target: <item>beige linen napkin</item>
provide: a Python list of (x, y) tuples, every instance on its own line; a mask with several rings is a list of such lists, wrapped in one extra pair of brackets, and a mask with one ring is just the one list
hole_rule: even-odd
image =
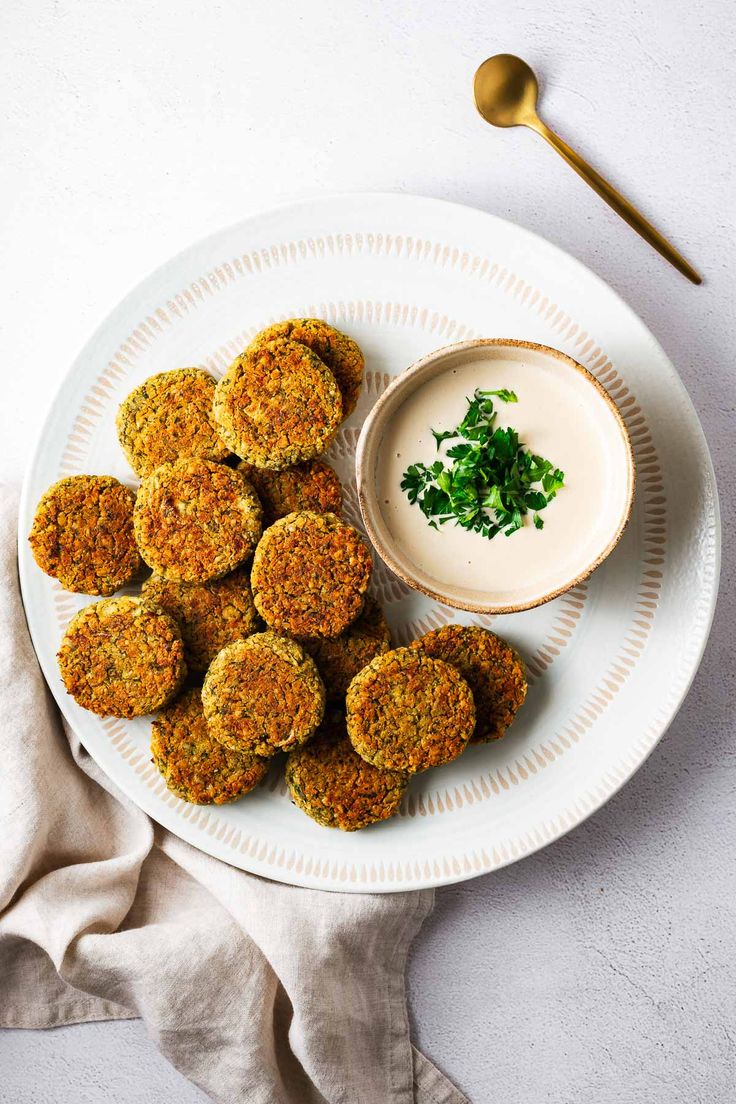
[(15, 546), (15, 493), (0, 488), (0, 714), (3, 724), (0, 787), (0, 1026), (42, 1028), (75, 1022), (141, 1016), (164, 1056), (215, 1100), (227, 1104), (412, 1104), (463, 1104), (464, 1096), (410, 1043), (404, 984), (407, 949), (433, 905), (433, 891), (385, 895), (332, 894), (276, 884), (237, 870), (194, 849), (154, 823), (115, 788), (61, 723), (30, 644), (17, 585)]

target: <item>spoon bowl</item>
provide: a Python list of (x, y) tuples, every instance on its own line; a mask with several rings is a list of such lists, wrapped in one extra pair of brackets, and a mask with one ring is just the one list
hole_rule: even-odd
[(538, 82), (533, 70), (521, 59), (511, 54), (499, 54), (484, 61), (476, 72), (474, 80), (474, 96), (477, 109), (486, 121), (497, 127), (510, 127), (529, 124), (531, 120), (536, 119), (536, 108), (538, 96)]

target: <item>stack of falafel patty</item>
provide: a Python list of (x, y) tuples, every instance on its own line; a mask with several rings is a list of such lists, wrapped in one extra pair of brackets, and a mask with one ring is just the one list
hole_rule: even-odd
[[(354, 340), (319, 319), (289, 319), (258, 334), (219, 382), (201, 368), (183, 368), (155, 375), (136, 388), (120, 406), (116, 424), (122, 449), (141, 482), (137, 495), (111, 476), (77, 475), (49, 487), (38, 506), (29, 540), (37, 565), (69, 591), (102, 596), (71, 619), (57, 654), (62, 681), (78, 704), (96, 714), (129, 718), (152, 713), (152, 757), (172, 793), (196, 804), (221, 804), (239, 799), (259, 785), (275, 756), (286, 753), (286, 781), (294, 802), (319, 824), (350, 831), (386, 819), (398, 810), (410, 775), (455, 760), (469, 743), (501, 738), (527, 692), (524, 667), (516, 651), (493, 634), (476, 626), (448, 625), (396, 650), (383, 612), (369, 591), (372, 552), (359, 532), (340, 518), (342, 491), (338, 476), (321, 457), (357, 403), (365, 364)], [(122, 588), (141, 581), (146, 567), (152, 569), (136, 596), (113, 596)]]

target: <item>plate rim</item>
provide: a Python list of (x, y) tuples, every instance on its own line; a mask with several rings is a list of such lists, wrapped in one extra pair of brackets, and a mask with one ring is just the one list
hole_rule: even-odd
[[(357, 190), (297, 199), (265, 207), (199, 237), (144, 274), (94, 328), (62, 376), (50, 399), (26, 466), (19, 503), (18, 562), (21, 598), (32, 646), (37, 652), (28, 617), (25, 590), (28, 564), (22, 520), (28, 512), (31, 477), (61, 394), (75, 375), (79, 363), (117, 319), (125, 316), (141, 296), (142, 288), (200, 248), (240, 232), (250, 224), (258, 224), (263, 218), (301, 210), (329, 209), (333, 204), (367, 199), (411, 206), (419, 203), (447, 211), (470, 213), (511, 229), (534, 248), (540, 247), (562, 256), (585, 280), (592, 281), (598, 291), (612, 298), (672, 370), (679, 405), (687, 418), (689, 429), (699, 435), (704, 474), (712, 494), (713, 525), (712, 546), (713, 583), (699, 628), (700, 636), (692, 656), (689, 673), (677, 689), (652, 742), (604, 793), (580, 814), (553, 830), (544, 840), (519, 854), (503, 857), (486, 868), (453, 871), (444, 876), (424, 875), (408, 882), (386, 880), (373, 884), (332, 884), (322, 876), (288, 872), (288, 879), (249, 855), (243, 854), (236, 868), (303, 887), (335, 892), (397, 892), (453, 884), (489, 873), (529, 856), (557, 841), (607, 804), (643, 765), (665, 735), (688, 694), (699, 669), (709, 639), (719, 595), (722, 553), (722, 526), (718, 486), (708, 444), (697, 410), (675, 366), (654, 334), (616, 289), (571, 253), (533, 231), (483, 209), (453, 201), (411, 193)], [(119, 779), (111, 777), (79, 734), (80, 741), (107, 778), (138, 807), (185, 842), (230, 865), (236, 865), (209, 843), (209, 838), (196, 840), (174, 826), (164, 807), (152, 808), (156, 800), (143, 800)], [(76, 731), (74, 722), (67, 712), (68, 699), (43, 676), (64, 719)]]

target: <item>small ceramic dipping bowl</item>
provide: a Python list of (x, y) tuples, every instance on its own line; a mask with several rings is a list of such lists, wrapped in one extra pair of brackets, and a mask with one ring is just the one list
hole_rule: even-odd
[[(517, 612), (545, 603), (584, 580), (606, 559), (619, 542), (631, 512), (636, 479), (631, 444), (621, 414), (603, 386), (580, 364), (556, 349), (520, 340), (487, 339), (467, 341), (440, 349), (419, 360), (391, 383), (365, 420), (357, 448), (356, 462), (359, 503), (367, 531), (380, 557), (408, 586), (448, 605), (473, 612), (491, 614)], [(490, 539), (448, 521), (434, 529), (417, 504), (411, 505), (400, 481), (410, 464), (452, 463), (445, 453), (456, 441), (437, 442), (432, 432), (453, 430), (461, 422), (476, 389), (513, 391), (518, 402), (493, 399), (498, 427), (515, 429), (525, 450), (548, 460), (564, 472), (564, 485), (538, 515), (543, 527), (534, 526), (532, 510), (524, 517), (521, 529), (507, 537), (503, 531)]]

